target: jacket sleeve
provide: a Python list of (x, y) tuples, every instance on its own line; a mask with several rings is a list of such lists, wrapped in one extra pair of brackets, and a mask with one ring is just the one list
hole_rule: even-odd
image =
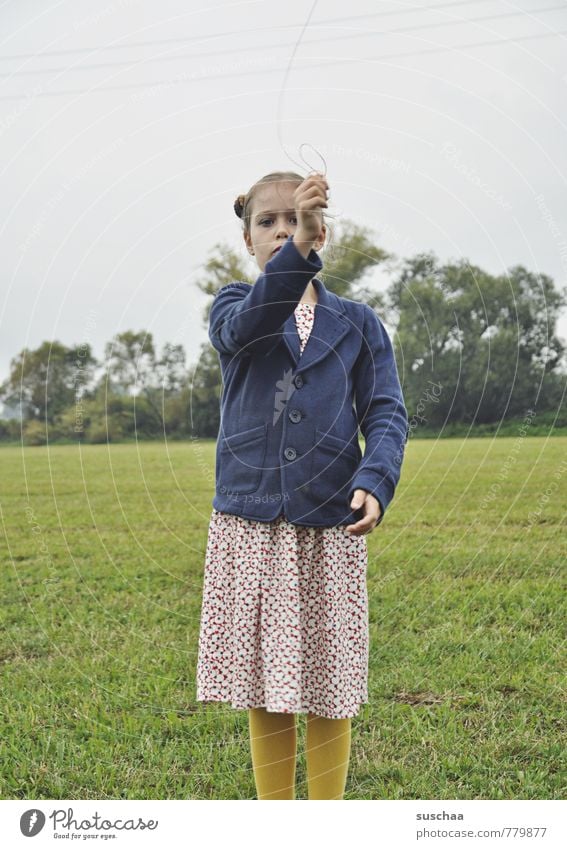
[(209, 339), (219, 353), (236, 354), (242, 351), (264, 353), (272, 349), (277, 341), (276, 337), (288, 317), (293, 313), (309, 282), (323, 268), (322, 261), (313, 248), (306, 260), (294, 245), (292, 234), (279, 251), (266, 263), (264, 271), (252, 286), (243, 282), (231, 283), (223, 287), (217, 292), (211, 308), (209, 320)]
[(408, 418), (391, 341), (383, 324), (371, 307), (364, 305), (365, 317), (362, 347), (356, 362), (354, 375), (355, 401), (359, 426), (365, 439), (365, 452), (355, 474), (349, 493), (349, 505), (355, 489), (362, 488), (376, 497), (382, 509), (378, 524), (382, 521), (386, 510), (394, 495), (400, 476), (405, 447), (408, 435)]

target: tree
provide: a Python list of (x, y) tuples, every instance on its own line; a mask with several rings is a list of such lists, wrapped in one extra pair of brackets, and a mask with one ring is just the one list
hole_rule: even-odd
[(133, 389), (142, 389), (151, 383), (153, 371), (155, 366), (155, 352), (152, 333), (143, 332), (126, 331), (115, 335), (105, 346), (105, 362), (107, 375), (114, 389), (125, 394), (139, 394), (131, 391)]
[[(404, 395), (411, 412), (429, 401), (428, 415), (420, 417), (435, 426), (447, 421), (474, 422), (493, 422), (505, 417), (522, 415), (532, 406), (547, 407), (557, 396), (557, 378), (554, 370), (559, 368), (564, 348), (555, 331), (560, 309), (566, 302), (566, 292), (556, 291), (551, 277), (531, 273), (521, 266), (512, 267), (507, 274), (492, 276), (465, 260), (441, 266), (431, 252), (406, 260), (398, 277), (388, 291), (390, 305), (399, 316), (397, 343), (403, 368)], [(432, 385), (438, 387), (435, 400), (428, 391)]]
[(198, 362), (191, 371), (188, 388), (189, 392), (188, 405), (189, 428), (192, 436), (199, 436), (205, 438), (215, 438), (218, 434), (220, 423), (220, 401), (222, 382), (220, 378), (220, 372), (218, 355), (215, 349), (207, 342), (202, 345)]
[(326, 288), (338, 295), (366, 303), (374, 309), (384, 310), (385, 304), (383, 296), (364, 280), (366, 275), (380, 265), (394, 259), (394, 255), (377, 246), (375, 238), (370, 230), (346, 219), (341, 224), (337, 237), (333, 236), (330, 245), (322, 252), (323, 270), (320, 276), (323, 278)]
[(9, 378), (0, 386), (0, 399), (12, 406), (20, 405), (24, 419), (44, 420), (52, 424), (58, 415), (78, 398), (92, 381), (97, 362), (92, 353), (90, 345), (85, 344), (68, 347), (57, 341), (44, 341), (35, 351), (25, 348), (11, 361)]
[(208, 326), (210, 309), (214, 295), (225, 285), (234, 281), (252, 282), (249, 278), (250, 276), (242, 259), (231, 247), (225, 244), (217, 243), (209, 250), (209, 256), (204, 265), (204, 270), (200, 280), (196, 280), (196, 285), (204, 293), (213, 297), (205, 306), (202, 319), (204, 326)]
[(186, 381), (185, 352), (183, 346), (165, 343), (161, 357), (157, 358), (152, 334), (144, 331), (126, 331), (117, 335), (105, 346), (105, 357), (107, 365), (107, 376), (103, 379), (109, 381), (111, 394), (133, 395), (137, 399), (132, 413), (135, 417), (134, 431), (146, 435), (166, 432), (166, 417), (165, 412), (166, 400), (179, 393)]

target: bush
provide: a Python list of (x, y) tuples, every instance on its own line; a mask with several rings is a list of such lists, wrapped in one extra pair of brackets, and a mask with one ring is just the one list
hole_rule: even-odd
[(30, 420), (24, 423), (23, 438), (24, 445), (38, 446), (47, 444), (47, 438), (45, 423), (37, 420)]
[(124, 433), (120, 423), (112, 416), (106, 417), (94, 417), (86, 431), (86, 443), (96, 444), (119, 441), (124, 437)]

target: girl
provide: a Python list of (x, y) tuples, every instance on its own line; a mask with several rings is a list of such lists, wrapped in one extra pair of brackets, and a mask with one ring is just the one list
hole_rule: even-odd
[[(221, 430), (217, 441), (215, 494), (207, 541), (197, 669), (197, 700), (230, 702), (233, 708), (248, 710), (251, 753), (258, 799), (295, 799), (296, 714), (306, 713), (306, 756), (309, 799), (343, 799), (349, 762), (352, 718), (368, 700), (368, 620), (366, 535), (381, 521), (399, 480), (408, 422), (391, 343), (383, 324), (369, 306), (333, 294), (316, 275), (323, 267), (317, 252), (325, 243), (328, 182), (318, 173), (304, 179), (294, 172), (274, 172), (261, 178), (233, 207), (243, 222), (243, 241), (262, 272), (253, 286), (236, 280), (217, 291), (209, 319), (209, 338), (218, 352), (222, 371)], [(364, 458), (358, 443), (359, 425), (366, 441)]]

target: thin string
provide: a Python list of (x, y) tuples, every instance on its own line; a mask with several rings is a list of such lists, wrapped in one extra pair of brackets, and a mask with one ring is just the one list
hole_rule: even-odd
[(301, 148), (307, 145), (311, 147), (320, 158), (324, 164), (323, 176), (326, 176), (327, 170), (327, 164), (322, 154), (313, 147), (310, 143), (304, 142), (299, 146), (299, 155), (302, 160), (304, 165), (295, 160), (287, 150), (283, 142), (281, 131), (281, 107), (288, 75), (297, 49), (317, 4), (318, 0), (314, 0), (309, 14), (297, 41), (296, 42), (286, 70), (279, 96), (277, 116), (277, 130), (279, 143), (285, 155), (302, 171), (305, 167), (313, 173), (321, 173), (311, 166), (302, 153)]
[[(319, 156), (323, 163), (323, 172), (319, 171), (316, 173), (321, 173), (326, 177), (327, 170), (327, 166), (326, 161), (323, 156), (314, 146), (307, 142), (303, 142), (299, 147), (300, 156), (309, 168), (309, 164), (301, 152), (301, 148), (306, 145), (309, 145), (315, 152)], [(310, 169), (315, 172), (314, 168)]]

